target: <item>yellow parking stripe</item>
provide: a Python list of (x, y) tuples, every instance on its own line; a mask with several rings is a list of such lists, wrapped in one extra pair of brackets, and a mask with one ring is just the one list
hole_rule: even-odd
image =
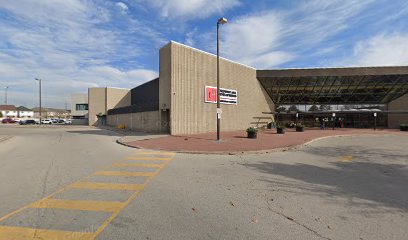
[(104, 183), (86, 182), (78, 182), (69, 186), (70, 188), (89, 189), (93, 189), (112, 190), (140, 190), (144, 189), (144, 184), (129, 184), (109, 183)]
[(62, 231), (57, 230), (39, 229), (19, 227), (5, 226), (0, 226), (0, 240), (18, 240), (41, 239), (52, 239), (54, 240), (73, 239), (90, 240), (95, 238), (95, 233), (78, 232)]
[(164, 164), (151, 164), (135, 163), (116, 163), (118, 164), (114, 164), (111, 166), (118, 167), (138, 167), (155, 168), (161, 168), (165, 166)]
[(172, 156), (176, 155), (176, 153), (168, 152), (137, 152), (137, 154), (144, 155), (165, 155)]
[(35, 208), (52, 208), (65, 209), (74, 210), (93, 211), (114, 212), (123, 208), (124, 203), (118, 202), (96, 201), (89, 201), (71, 200), (49, 199), (45, 199), (37, 202), (28, 207)]
[(173, 158), (162, 158), (146, 157), (129, 157), (126, 159), (131, 160), (142, 160), (151, 161), (149, 160), (154, 161), (159, 160), (164, 161), (168, 161), (172, 159)]
[(156, 172), (129, 172), (111, 171), (98, 171), (100, 172), (96, 172), (92, 175), (101, 176), (123, 176), (140, 177), (138, 176), (147, 177), (152, 177), (156, 175)]
[(353, 157), (354, 156), (343, 156), (341, 157), (342, 161), (347, 162), (348, 161), (352, 161)]

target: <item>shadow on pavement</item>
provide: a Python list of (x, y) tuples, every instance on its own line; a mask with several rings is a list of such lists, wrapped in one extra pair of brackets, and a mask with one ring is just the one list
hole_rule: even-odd
[[(408, 169), (406, 165), (398, 164), (387, 164), (363, 162), (334, 162), (328, 163), (333, 166), (323, 167), (301, 163), (295, 164), (274, 163), (268, 162), (262, 162), (255, 164), (244, 164), (242, 165), (270, 175), (272, 176), (260, 180), (270, 183), (271, 190), (281, 189), (288, 192), (295, 192), (303, 194), (313, 194), (323, 196), (334, 199), (334, 197), (348, 198), (351, 205), (374, 208), (379, 211), (379, 208), (388, 207), (396, 208), (396, 211), (408, 212)], [(277, 178), (276, 175), (291, 178), (286, 181)], [(359, 201), (353, 198), (365, 199), (369, 201)]]
[(112, 131), (104, 130), (94, 129), (96, 130), (79, 130), (67, 131), (67, 133), (79, 134), (94, 135), (114, 136), (123, 136), (123, 134), (117, 133)]

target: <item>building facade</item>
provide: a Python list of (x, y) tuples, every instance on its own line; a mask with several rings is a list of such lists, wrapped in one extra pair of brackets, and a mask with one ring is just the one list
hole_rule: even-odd
[(408, 67), (348, 68), (314, 69), (259, 70), (222, 58), (220, 60), (220, 87), (221, 109), (216, 108), (217, 60), (215, 55), (172, 41), (160, 49), (160, 66), (159, 77), (132, 89), (102, 88), (88, 88), (89, 118), (89, 125), (100, 125), (121, 126), (131, 130), (168, 133), (175, 135), (215, 132), (217, 117), (221, 117), (221, 131), (244, 130), (250, 126), (259, 127), (259, 119), (269, 118), (267, 122), (274, 121), (274, 115), (264, 113), (275, 113), (276, 107), (282, 104), (351, 104), (376, 103), (385, 104), (388, 108), (385, 118), (389, 127), (396, 127), (400, 124), (408, 123)]
[(71, 112), (72, 124), (77, 125), (88, 125), (88, 107), (89, 109), (88, 102), (88, 94), (77, 93), (71, 95)]
[(104, 88), (88, 88), (88, 98), (89, 108), (88, 112), (89, 116), (89, 126), (98, 126), (107, 124), (107, 114), (109, 109), (119, 108), (131, 105), (130, 91), (129, 89), (117, 88), (110, 88), (106, 87)]

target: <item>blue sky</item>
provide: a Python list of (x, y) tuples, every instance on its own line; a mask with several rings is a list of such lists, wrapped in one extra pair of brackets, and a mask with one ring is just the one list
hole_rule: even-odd
[[(237, 0), (127, 0), (117, 1), (95, 0), (0, 0), (0, 87), (8, 86), (8, 103), (18, 105), (37, 106), (37, 86), (34, 77), (43, 78), (44, 106), (65, 108), (65, 102), (69, 103), (71, 93), (86, 92), (87, 87), (108, 86), (131, 88), (158, 76), (159, 64), (159, 48), (172, 40), (214, 53), (216, 49), (216, 20), (223, 15), (230, 22), (221, 28), (221, 54), (225, 57), (259, 69), (286, 68), (362, 66), (408, 65), (408, 0), (302, 0), (251, 1)], [(1, 103), (4, 98), (4, 91), (0, 91)]]

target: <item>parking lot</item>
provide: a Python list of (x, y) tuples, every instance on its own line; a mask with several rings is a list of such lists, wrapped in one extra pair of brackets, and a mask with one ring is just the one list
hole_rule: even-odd
[(0, 125), (0, 239), (10, 239), (10, 233), (17, 239), (53, 239), (64, 234), (65, 239), (397, 239), (405, 239), (408, 234), (408, 149), (408, 135), (389, 135), (338, 137), (320, 140), (294, 150), (264, 154), (228, 155), (186, 154), (135, 149), (118, 145), (116, 141), (121, 135), (111, 131), (87, 127), (49, 125), (41, 126)]

